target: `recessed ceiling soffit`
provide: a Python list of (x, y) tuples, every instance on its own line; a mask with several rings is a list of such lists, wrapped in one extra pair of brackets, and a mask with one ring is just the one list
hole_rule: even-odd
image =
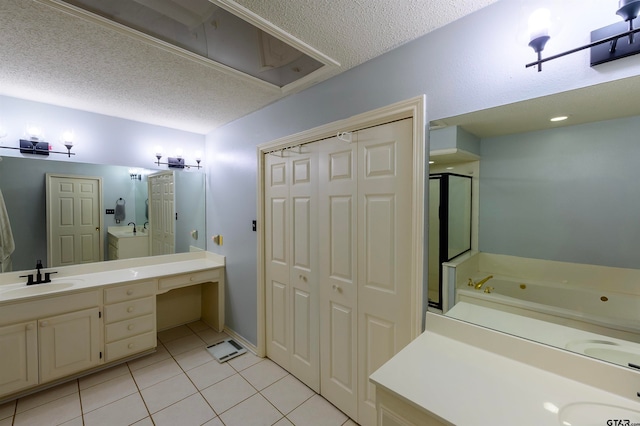
[(332, 59), (280, 29), (249, 10), (230, 0), (36, 0), (42, 3), (61, 9), (76, 16), (96, 22), (173, 52), (187, 58), (204, 63), (219, 70), (254, 83), (285, 93), (311, 84), (340, 64)]

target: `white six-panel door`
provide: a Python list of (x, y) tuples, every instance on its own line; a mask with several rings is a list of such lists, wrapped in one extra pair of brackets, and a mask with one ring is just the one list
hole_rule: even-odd
[(79, 176), (47, 174), (47, 246), (48, 266), (64, 266), (83, 263), (90, 263), (103, 260), (102, 215), (102, 183), (101, 178)]
[(150, 235), (151, 254), (156, 255), (171, 254), (175, 253), (175, 212), (174, 175), (172, 171), (166, 172), (159, 172), (148, 177), (148, 189), (150, 212), (149, 221), (151, 230)]

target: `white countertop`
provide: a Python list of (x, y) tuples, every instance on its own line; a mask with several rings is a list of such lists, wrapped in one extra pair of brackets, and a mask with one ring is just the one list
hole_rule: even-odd
[(73, 291), (88, 289), (94, 287), (125, 282), (156, 278), (166, 276), (224, 267), (225, 263), (225, 257), (208, 252), (198, 252), (101, 262), (84, 265), (76, 265), (65, 267), (44, 268), (42, 273), (55, 271), (50, 283), (38, 284), (27, 286), (25, 278), (19, 276), (36, 272), (32, 270), (0, 274), (0, 304)]
[[(607, 405), (611, 406), (610, 415), (617, 414), (615, 406), (637, 411), (637, 417), (632, 417), (631, 422), (640, 421), (640, 398), (632, 399), (633, 395), (627, 398), (537, 367), (510, 357), (500, 355), (446, 335), (447, 321), (456, 321), (455, 328), (465, 327), (458, 321), (444, 317), (433, 319), (434, 314), (427, 314), (427, 324), (432, 320), (440, 323), (439, 332), (426, 331), (370, 376), (370, 380), (403, 400), (448, 422), (457, 425), (563, 425), (561, 416), (575, 413), (577, 406), (572, 404), (587, 402), (600, 404), (598, 410)], [(590, 424), (607, 425), (606, 421), (613, 417), (597, 418), (600, 414), (590, 414)], [(552, 355), (555, 360), (560, 355), (572, 364), (571, 356), (581, 358), (578, 363), (584, 363), (587, 358), (568, 353)], [(468, 324), (470, 333), (498, 333)], [(530, 342), (532, 351), (547, 350), (561, 351), (554, 348), (544, 348), (534, 342)], [(623, 372), (621, 367), (613, 366), (615, 376)], [(504, 335), (506, 344), (517, 337)], [(634, 376), (637, 386), (640, 392), (640, 381)], [(527, 344), (522, 338), (516, 345)], [(590, 374), (590, 370), (583, 370), (584, 375)], [(629, 371), (630, 377), (638, 373)], [(590, 360), (595, 364), (602, 362), (595, 360)]]

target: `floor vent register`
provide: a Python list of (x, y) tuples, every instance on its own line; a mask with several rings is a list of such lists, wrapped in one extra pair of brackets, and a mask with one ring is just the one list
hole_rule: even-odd
[(247, 352), (247, 350), (239, 344), (232, 339), (226, 339), (207, 347), (207, 351), (220, 363), (222, 363), (234, 358)]

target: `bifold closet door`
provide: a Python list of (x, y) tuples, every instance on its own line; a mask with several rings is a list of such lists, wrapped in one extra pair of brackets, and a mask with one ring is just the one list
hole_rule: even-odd
[(322, 142), (319, 169), (320, 300), (321, 394), (361, 425), (375, 425), (375, 387), (369, 383), (368, 376), (411, 341), (411, 252), (413, 153), (413, 128), (411, 118), (352, 133), (351, 144), (335, 138)]
[(266, 247), (267, 353), (269, 357), (317, 392), (320, 392), (319, 363), (319, 330), (317, 260), (317, 159), (316, 144), (309, 144), (293, 150), (288, 150), (278, 155), (268, 154), (265, 160), (265, 199)]
[(358, 330), (358, 422), (363, 425), (376, 425), (375, 386), (368, 381), (369, 376), (411, 341), (411, 255), (413, 152), (413, 127), (411, 118), (363, 130), (358, 133), (358, 283), (357, 296)]
[(357, 419), (357, 340), (358, 336), (357, 323), (357, 285), (358, 279), (357, 208), (357, 134), (353, 133), (351, 144), (336, 138), (332, 138), (321, 143), (319, 165), (319, 200), (320, 310), (321, 392), (324, 397), (351, 418)]

